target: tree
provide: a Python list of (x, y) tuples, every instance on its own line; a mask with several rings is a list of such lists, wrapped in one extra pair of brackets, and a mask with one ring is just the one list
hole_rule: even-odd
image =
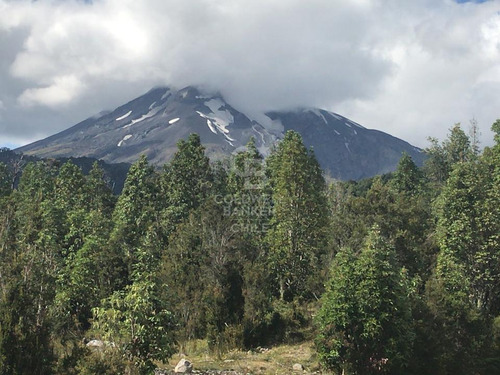
[(412, 159), (407, 153), (403, 153), (393, 177), (392, 183), (398, 192), (403, 192), (409, 195), (416, 195), (419, 191), (422, 186), (423, 180), (423, 176), (421, 172)]
[(335, 258), (331, 270), (331, 274), (318, 316), (318, 329), (317, 346), (321, 362), (328, 368), (333, 370), (361, 374), (390, 373), (395, 374), (402, 373), (411, 353), (413, 334), (409, 296), (411, 292), (405, 276), (405, 271), (398, 266), (394, 250), (380, 234), (379, 229), (375, 228), (370, 232), (363, 248), (358, 256), (349, 249), (342, 249)]
[(0, 162), (0, 197), (6, 196), (10, 194), (11, 192), (11, 185), (12, 177), (10, 172), (8, 168), (4, 163)]
[(469, 138), (458, 123), (451, 128), (447, 139), (440, 144), (436, 138), (428, 138), (432, 145), (425, 150), (429, 158), (426, 160), (424, 169), (429, 179), (439, 185), (443, 184), (447, 179), (454, 165), (459, 162), (470, 161), (476, 157), (475, 145), (471, 143)]
[(164, 166), (164, 172), (161, 178), (161, 193), (165, 200), (162, 213), (162, 221), (164, 228), (164, 235), (166, 239), (175, 229), (176, 225), (186, 219), (189, 215), (190, 211), (199, 207), (210, 194), (213, 181), (213, 175), (209, 159), (205, 154), (205, 150), (201, 143), (199, 135), (195, 134), (191, 134), (187, 140), (180, 140), (177, 144), (178, 150), (169, 164)]
[(65, 217), (64, 258), (60, 270), (58, 278), (56, 298), (52, 312), (57, 323), (55, 328), (57, 335), (64, 339), (66, 335), (71, 339), (78, 337), (82, 329), (88, 329), (92, 315), (90, 310), (97, 305), (100, 299), (106, 297), (103, 293), (106, 289), (102, 283), (103, 251), (106, 247), (111, 228), (111, 217), (113, 200), (111, 191), (105, 182), (102, 169), (95, 163), (88, 176), (84, 176), (79, 168), (68, 162), (61, 169), (56, 179), (56, 204), (60, 207)]
[(41, 162), (27, 164), (15, 195), (15, 207), (14, 216), (7, 220), (15, 219), (15, 245), (9, 248), (9, 258), (6, 264), (10, 272), (9, 285), (4, 284), (4, 292), (0, 306), (1, 333), (2, 339), (0, 350), (0, 355), (3, 359), (2, 371), (6, 374), (29, 373), (47, 374), (52, 372), (54, 358), (52, 344), (50, 340), (51, 324), (49, 310), (54, 298), (55, 282), (61, 261), (61, 244), (63, 236), (60, 212), (54, 206), (54, 178), (56, 170), (51, 166)]
[(166, 361), (174, 352), (174, 339), (172, 335), (173, 325), (172, 316), (165, 301), (158, 298), (159, 288), (166, 287), (146, 278), (134, 282), (123, 290), (114, 292), (109, 298), (105, 300), (103, 306), (94, 309), (95, 321), (94, 326), (97, 331), (101, 333), (103, 338), (117, 344), (119, 349), (133, 364), (142, 374), (150, 374), (155, 368), (154, 361)]
[(499, 236), (500, 226), (498, 162), (497, 145), (492, 149), (487, 149), (480, 157), (458, 162), (454, 165), (446, 184), (436, 202), (437, 224), (437, 234), (440, 250), (433, 276), (427, 284), (428, 303), (435, 317), (438, 346), (441, 350), (438, 356), (442, 373), (468, 374), (481, 368), (491, 348), (491, 324), (493, 318), (499, 314), (500, 301), (498, 297), (500, 284), (500, 240)]
[(266, 237), (270, 247), (270, 264), (276, 278), (280, 300), (290, 299), (303, 293), (311, 295), (316, 291), (311, 285), (314, 281), (312, 276), (317, 275), (326, 246), (327, 208), (325, 192), (325, 183), (319, 166), (312, 151), (306, 149), (299, 134), (293, 131), (288, 131), (283, 140), (271, 154), (267, 161), (267, 171), (272, 189), (272, 199), (274, 206), (274, 214), (270, 222), (270, 227)]
[(85, 201), (84, 191), (85, 179), (81, 169), (70, 161), (68, 161), (59, 169), (59, 173), (55, 180), (55, 187), (56, 203), (60, 208), (64, 215), (75, 209), (84, 205)]
[(223, 215), (223, 208), (214, 201), (208, 201), (191, 213), (187, 221), (179, 225), (171, 237), (167, 251), (163, 255), (161, 266), (161, 281), (169, 286), (163, 295), (163, 299), (171, 301), (176, 319), (180, 323), (179, 337), (182, 344), (193, 338), (207, 337), (211, 351), (219, 353), (223, 350), (226, 328), (241, 322), (243, 306), (241, 271), (235, 241), (235, 232), (231, 230), (232, 218)]
[(265, 235), (269, 227), (269, 221), (273, 213), (271, 194), (268, 180), (265, 175), (265, 170), (262, 156), (255, 145), (255, 139), (251, 138), (246, 146), (246, 150), (238, 153), (232, 161), (227, 180), (226, 201), (222, 201), (225, 215), (230, 216), (234, 222), (233, 227), (236, 237), (236, 246), (239, 256), (239, 266), (241, 270), (243, 281), (244, 313), (243, 319), (244, 333), (244, 344), (248, 347), (267, 344), (275, 333), (271, 327), (273, 282), (269, 271), (267, 246), (265, 242)]
[(135, 250), (136, 262), (132, 263), (130, 278), (131, 283), (121, 290), (116, 291), (103, 301), (101, 305), (93, 309), (94, 319), (93, 327), (105, 339), (115, 343), (120, 351), (125, 357), (142, 374), (150, 374), (155, 368), (154, 361), (165, 361), (173, 354), (175, 347), (174, 327), (175, 323), (171, 310), (170, 301), (162, 297), (171, 286), (164, 283), (158, 276), (159, 261), (158, 232), (154, 227), (157, 223), (151, 223), (143, 238), (141, 243)]
[(227, 193), (230, 195), (226, 202), (222, 202), (228, 215), (232, 215), (237, 222), (237, 228), (246, 241), (246, 245), (249, 249), (253, 249), (254, 254), (247, 254), (251, 259), (259, 255), (254, 252), (262, 245), (262, 236), (256, 235), (267, 230), (269, 220), (272, 213), (271, 199), (268, 182), (265, 177), (265, 174), (262, 156), (256, 148), (254, 138), (251, 138), (246, 146), (246, 150), (237, 154), (234, 158), (227, 180)]
[(493, 204), (491, 193), (498, 190), (498, 185), (493, 187), (490, 173), (482, 162), (458, 163), (450, 176), (437, 202), (438, 218), (437, 231), (441, 251), (452, 254), (454, 258), (463, 267), (471, 288), (471, 302), (481, 311), (488, 314), (494, 306), (498, 306), (498, 286), (500, 282), (500, 251), (498, 247), (498, 223), (495, 219), (497, 215), (485, 203)]
[(108, 291), (116, 290), (127, 284), (133, 268), (137, 261), (136, 249), (140, 246), (146, 234), (152, 223), (159, 221), (159, 208), (155, 205), (158, 201), (157, 177), (152, 166), (148, 164), (147, 158), (143, 155), (137, 162), (132, 165), (128, 173), (122, 193), (119, 197), (112, 216), (113, 226), (108, 246), (107, 259), (105, 260), (107, 276)]
[(115, 198), (109, 185), (107, 184), (104, 171), (97, 162), (94, 162), (92, 168), (86, 177), (84, 189), (86, 197), (85, 202), (89, 209), (100, 211), (105, 217), (110, 217), (115, 203)]
[(434, 274), (427, 284), (428, 304), (433, 315), (434, 329), (432, 333), (433, 341), (437, 342), (437, 353), (432, 353), (437, 359), (438, 368), (434, 370), (439, 374), (468, 374), (475, 373), (481, 366), (488, 344), (488, 327), (480, 312), (474, 305), (469, 297), (471, 293), (471, 285), (464, 266), (450, 252), (444, 251), (439, 254)]

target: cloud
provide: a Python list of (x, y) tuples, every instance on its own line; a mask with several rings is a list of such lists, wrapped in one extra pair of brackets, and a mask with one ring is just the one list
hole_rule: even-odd
[(3, 137), (28, 142), (61, 130), (104, 109), (113, 108), (157, 85), (185, 86), (195, 84), (222, 92), (235, 107), (255, 113), (272, 109), (284, 109), (299, 106), (318, 106), (339, 112), (367, 126), (383, 130), (424, 147), (426, 136), (443, 137), (455, 122), (465, 122), (475, 116), (482, 127), (485, 143), (491, 143), (491, 136), (486, 129), (499, 115), (500, 101), (500, 0), (459, 4), (450, 0), (424, 0), (416, 2), (402, 2), (398, 0), (252, 0), (165, 0), (25, 1), (0, 0), (0, 98), (5, 107), (0, 123)]
[(73, 75), (68, 76), (58, 76), (54, 78), (54, 82), (49, 86), (41, 88), (31, 88), (24, 91), (20, 96), (18, 100), (22, 106), (29, 107), (38, 104), (57, 108), (64, 104), (71, 103), (84, 89), (84, 85), (78, 78)]

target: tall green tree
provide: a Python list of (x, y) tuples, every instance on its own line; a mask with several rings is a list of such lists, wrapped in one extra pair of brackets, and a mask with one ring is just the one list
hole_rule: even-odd
[(439, 186), (443, 184), (447, 179), (453, 167), (457, 163), (472, 160), (476, 155), (474, 147), (466, 133), (462, 130), (460, 124), (455, 124), (450, 130), (447, 139), (440, 144), (436, 138), (429, 138), (431, 145), (425, 150), (428, 156), (429, 156), (425, 163), (425, 171), (428, 178)]
[(232, 228), (237, 236), (237, 244), (243, 281), (244, 311), (243, 323), (244, 327), (244, 340), (247, 347), (267, 344), (268, 340), (273, 334), (270, 324), (270, 317), (272, 317), (272, 304), (273, 282), (269, 270), (267, 246), (265, 242), (265, 235), (269, 227), (269, 221), (273, 213), (273, 208), (269, 184), (265, 174), (264, 161), (255, 144), (255, 139), (251, 138), (246, 146), (246, 150), (238, 153), (234, 158), (228, 174), (228, 186), (223, 204), (224, 214), (233, 218), (234, 223)]
[(156, 367), (154, 361), (160, 361), (165, 362), (174, 353), (173, 323), (172, 316), (167, 303), (159, 298), (159, 288), (164, 287), (147, 278), (141, 278), (129, 285), (123, 290), (114, 292), (110, 297), (105, 300), (102, 306), (94, 309), (95, 320), (94, 327), (105, 339), (115, 343), (120, 351), (141, 374), (151, 374)]
[(407, 153), (404, 153), (399, 162), (393, 178), (392, 183), (398, 192), (402, 192), (410, 195), (414, 195), (418, 193), (422, 186), (423, 182), (423, 175), (422, 173), (412, 159)]
[(325, 192), (325, 183), (321, 170), (313, 152), (306, 149), (299, 134), (293, 131), (288, 131), (283, 139), (273, 151), (267, 161), (267, 171), (272, 189), (272, 198), (274, 206), (274, 214), (271, 220), (267, 238), (270, 248), (270, 264), (276, 278), (280, 300), (290, 299), (305, 292), (311, 294), (316, 292), (312, 276), (318, 275), (321, 263), (321, 258), (324, 254), (326, 246), (327, 208)]
[(210, 349), (220, 353), (225, 343), (225, 328), (241, 323), (243, 311), (242, 280), (237, 248), (235, 243), (236, 235), (231, 229), (232, 218), (224, 215), (223, 208), (214, 201), (210, 200), (191, 213), (188, 220), (178, 226), (171, 238), (168, 248), (162, 259), (161, 279), (169, 287), (165, 292), (163, 299), (171, 301), (176, 319), (181, 326), (179, 337), (182, 344), (193, 338), (208, 337)]
[(111, 191), (104, 181), (103, 171), (95, 163), (88, 176), (84, 176), (79, 168), (67, 162), (61, 169), (56, 179), (56, 204), (63, 208), (66, 225), (66, 231), (63, 254), (63, 260), (57, 280), (55, 300), (51, 312), (54, 322), (53, 332), (65, 347), (65, 362), (70, 356), (79, 354), (79, 344), (84, 333), (90, 326), (90, 321), (92, 317), (92, 308), (97, 307), (101, 299), (106, 297), (103, 271), (106, 267), (106, 249), (111, 229), (112, 197)]
[(397, 263), (395, 251), (380, 234), (376, 227), (370, 233), (359, 255), (348, 249), (342, 249), (335, 258), (331, 270), (331, 274), (318, 316), (318, 329), (317, 346), (321, 362), (325, 367), (340, 372), (358, 374), (375, 374), (379, 373), (398, 374), (403, 373), (410, 356), (414, 337), (409, 296), (411, 292), (404, 271)]
[(0, 163), (0, 197), (2, 197), (10, 194), (11, 192), (11, 185), (12, 177), (10, 172), (6, 164), (1, 162)]
[(205, 154), (205, 149), (201, 143), (199, 135), (195, 134), (191, 134), (187, 140), (180, 140), (177, 144), (178, 149), (170, 163), (164, 166), (164, 172), (161, 178), (161, 193), (164, 199), (164, 205), (162, 213), (162, 220), (164, 227), (165, 236), (168, 237), (175, 229), (176, 225), (186, 219), (189, 215), (190, 211), (199, 207), (211, 193), (213, 181), (213, 173), (210, 164), (210, 160)]
[(159, 221), (159, 208), (156, 204), (158, 200), (158, 183), (157, 176), (152, 166), (149, 165), (147, 158), (143, 154), (138, 161), (131, 166), (126, 179), (122, 193), (119, 197), (112, 215), (113, 227), (110, 237), (106, 271), (108, 272), (107, 281), (109, 290), (115, 290), (127, 284), (133, 268), (137, 261), (136, 251), (141, 244), (152, 223)]
[(463, 268), (471, 287), (471, 302), (480, 310), (487, 313), (491, 310), (492, 306), (498, 304), (498, 286), (500, 282), (500, 252), (498, 246), (498, 223), (492, 219), (491, 210), (485, 207), (485, 202), (492, 203), (488, 196), (492, 186), (491, 174), (482, 162), (457, 163), (437, 203), (438, 217), (438, 223), (437, 230), (441, 251), (452, 255)]
[(434, 330), (430, 333), (435, 344), (436, 353), (432, 353), (436, 358), (437, 367), (433, 370), (437, 374), (471, 374), (479, 372), (489, 344), (488, 325), (481, 313), (473, 303), (470, 298), (472, 290), (465, 266), (449, 252), (444, 251), (439, 254), (435, 271), (427, 286), (427, 301), (433, 316)]
[(500, 185), (498, 177), (498, 149), (496, 144), (492, 149), (486, 149), (483, 155), (458, 162), (454, 165), (447, 181), (436, 203), (437, 223), (437, 233), (440, 249), (434, 274), (427, 284), (428, 303), (438, 324), (436, 328), (441, 372), (465, 374), (480, 370), (486, 362), (486, 358), (491, 356), (491, 330), (492, 318), (499, 314), (500, 257), (499, 246), (500, 217), (498, 189)]
[(14, 218), (16, 228), (15, 245), (9, 259), (11, 278), (2, 298), (2, 336), (7, 339), (0, 351), (3, 361), (2, 371), (6, 374), (14, 374), (31, 373), (48, 374), (52, 372), (54, 357), (50, 335), (52, 324), (49, 314), (49, 309), (54, 299), (55, 284), (61, 261), (63, 232), (60, 212), (54, 204), (54, 178), (57, 170), (44, 162), (27, 164), (15, 195), (16, 206)]

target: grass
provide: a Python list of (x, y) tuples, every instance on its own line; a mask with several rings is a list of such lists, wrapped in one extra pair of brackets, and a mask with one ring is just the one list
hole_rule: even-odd
[[(317, 373), (321, 373), (313, 342), (309, 341), (294, 345), (282, 345), (270, 348), (257, 348), (250, 351), (233, 350), (222, 355), (220, 359), (209, 354), (208, 347), (205, 340), (198, 340), (187, 343), (184, 353), (179, 353), (173, 356), (169, 364), (172, 370), (181, 358), (185, 358), (192, 362), (195, 370), (199, 371), (218, 370), (234, 371), (244, 374), (284, 374), (301, 373), (306, 374)], [(300, 363), (304, 368), (304, 372), (295, 372), (291, 369), (295, 363)]]

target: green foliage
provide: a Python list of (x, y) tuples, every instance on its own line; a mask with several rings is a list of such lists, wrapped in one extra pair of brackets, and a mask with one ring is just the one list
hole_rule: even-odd
[(359, 255), (346, 248), (337, 254), (331, 269), (331, 274), (318, 316), (318, 331), (317, 346), (321, 361), (327, 368), (338, 371), (346, 371), (358, 374), (383, 373), (401, 373), (410, 357), (414, 335), (411, 317), (411, 308), (409, 300), (410, 289), (404, 271), (398, 267), (394, 250), (379, 233), (378, 229), (374, 229), (368, 237), (364, 246)]
[(211, 350), (215, 352), (220, 351), (224, 343), (224, 332), (227, 326), (241, 323), (242, 309), (242, 282), (235, 243), (236, 236), (231, 227), (231, 218), (224, 215), (223, 210), (215, 201), (209, 201), (190, 215), (187, 221), (179, 226), (171, 238), (168, 248), (162, 259), (161, 279), (170, 287), (164, 294), (165, 299), (171, 301), (175, 316), (181, 327), (181, 345), (190, 339), (208, 336)]
[(425, 150), (428, 156), (429, 156), (425, 163), (425, 171), (428, 178), (439, 186), (446, 181), (453, 167), (456, 163), (469, 161), (475, 158), (475, 152), (474, 147), (469, 138), (461, 128), (459, 123), (451, 128), (447, 139), (440, 144), (436, 138), (428, 138), (432, 145)]
[[(230, 159), (211, 164), (197, 134), (181, 141), (173, 160), (158, 174), (144, 156), (131, 167), (121, 196), (113, 197), (100, 167), (96, 163), (87, 175), (69, 161), (61, 166), (57, 160), (27, 164), (17, 187), (12, 191), (13, 177), (7, 167), (0, 163), (0, 374), (150, 374), (158, 362), (167, 361), (178, 341), (182, 351), (189, 339), (206, 339), (210, 352), (220, 355), (230, 349), (299, 342), (317, 335), (318, 353), (326, 368), (347, 373), (436, 374), (496, 374), (500, 366), (500, 145), (500, 121), (492, 125), (496, 143), (479, 154), (476, 138), (469, 139), (457, 124), (443, 143), (433, 139), (424, 173), (404, 154), (395, 173), (356, 182), (334, 182), (327, 188), (313, 152), (305, 148), (299, 135), (290, 131), (264, 162), (252, 138), (245, 149)], [(83, 343), (101, 337), (106, 343), (102, 349), (89, 350)], [(317, 315), (316, 329), (310, 322)]]
[(159, 207), (155, 205), (158, 201), (157, 176), (152, 166), (149, 165), (146, 157), (142, 155), (139, 160), (131, 166), (122, 193), (119, 197), (112, 215), (113, 227), (108, 244), (106, 265), (108, 292), (120, 289), (128, 283), (134, 266), (137, 262), (137, 250), (151, 225), (159, 220)]
[(24, 373), (31, 372), (46, 374), (51, 372), (54, 360), (52, 344), (50, 340), (51, 326), (49, 315), (49, 309), (54, 300), (54, 285), (61, 260), (61, 244), (63, 235), (60, 211), (53, 205), (55, 169), (51, 166), (41, 163), (27, 165), (14, 198), (16, 202), (14, 216), (10, 218), (15, 220), (15, 245), (9, 248), (9, 260), (5, 259), (10, 267), (10, 278), (8, 286), (4, 284), (4, 294), (2, 298), (2, 335), (8, 340), (2, 344), (0, 352), (4, 352), (6, 368), (5, 373)]
[(393, 179), (386, 183), (380, 178), (374, 178), (370, 188), (363, 196), (353, 196), (350, 190), (350, 185), (339, 183), (331, 185), (328, 194), (329, 200), (331, 223), (330, 236), (334, 254), (344, 247), (358, 248), (362, 246), (365, 236), (373, 225), (377, 225), (380, 229), (382, 234), (391, 240), (394, 244), (399, 262), (408, 270), (410, 277), (417, 275), (424, 281), (429, 277), (436, 250), (432, 236), (433, 226), (432, 212), (430, 208), (430, 199), (423, 188), (417, 192), (395, 191)]
[(161, 178), (161, 189), (162, 195), (165, 199), (162, 214), (162, 218), (165, 234), (168, 237), (175, 229), (176, 225), (187, 218), (191, 210), (198, 208), (210, 194), (213, 182), (213, 174), (210, 166), (208, 157), (204, 154), (204, 148), (201, 143), (200, 138), (197, 134), (191, 134), (187, 140), (180, 140), (177, 145), (178, 149), (170, 163), (164, 166), (164, 172)]
[(449, 177), (435, 205), (438, 219), (436, 231), (440, 249), (434, 274), (427, 284), (428, 303), (437, 323), (435, 340), (439, 349), (437, 356), (441, 373), (467, 374), (477, 370), (487, 374), (495, 362), (492, 356), (491, 319), (499, 313), (500, 259), (499, 235), (500, 225), (498, 161), (496, 150), (487, 149), (480, 157), (458, 162), (454, 165)]
[(76, 366), (76, 373), (79, 375), (107, 375), (126, 374), (134, 375), (138, 372), (133, 368), (127, 367), (128, 362), (124, 360), (119, 350), (112, 347), (107, 347), (103, 350), (93, 351), (88, 351), (85, 356), (82, 356), (79, 360)]
[(493, 197), (498, 189), (498, 185), (494, 183), (488, 170), (482, 162), (457, 163), (437, 203), (438, 219), (437, 231), (440, 243), (441, 251), (452, 254), (463, 268), (471, 289), (471, 302), (484, 312), (490, 312), (493, 306), (498, 306), (498, 287), (500, 283), (500, 253), (498, 232), (499, 224), (498, 200)]
[(496, 144), (499, 145), (500, 143), (500, 119), (498, 119), (492, 124), (491, 129), (494, 133), (495, 134), (494, 137)]
[(327, 204), (325, 193), (325, 183), (320, 169), (313, 152), (306, 149), (299, 134), (288, 130), (283, 140), (271, 154), (267, 161), (267, 172), (269, 176), (272, 189), (272, 198), (274, 205), (274, 214), (270, 222), (270, 228), (267, 234), (267, 241), (270, 247), (269, 260), (279, 288), (278, 292), (281, 300), (290, 299), (301, 294), (312, 295), (318, 287), (311, 277), (318, 271), (326, 248)]
[(4, 163), (0, 162), (0, 198), (9, 195), (11, 192), (12, 177), (10, 172), (8, 168)]
[(158, 285), (148, 280), (142, 280), (126, 287), (124, 291), (118, 291), (105, 300), (103, 306), (94, 309), (95, 321), (95, 329), (102, 334), (102, 337), (118, 346), (126, 358), (130, 360), (141, 373), (148, 374), (155, 368), (153, 361), (165, 361), (174, 353), (174, 340), (172, 336), (173, 323), (171, 314), (166, 303), (158, 298)]
[(156, 176), (153, 167), (148, 164), (147, 158), (143, 155), (137, 162), (132, 165), (127, 176), (123, 190), (117, 202), (113, 215), (113, 220), (115, 227), (112, 236), (117, 238), (123, 244), (126, 256), (131, 256), (130, 252), (132, 248), (138, 245), (150, 224), (155, 218), (155, 209), (154, 204), (156, 200), (157, 191), (156, 184)]
[(485, 353), (485, 347), (489, 342), (486, 322), (481, 316), (480, 312), (471, 301), (469, 297), (471, 293), (471, 285), (467, 277), (465, 268), (450, 253), (443, 252), (439, 255), (435, 273), (428, 283), (427, 288), (429, 306), (436, 322), (436, 330), (433, 334), (433, 338), (438, 344), (438, 352), (433, 354), (437, 357), (438, 367), (434, 370), (439, 374), (470, 374), (480, 367), (480, 362)]
[(393, 176), (392, 183), (396, 190), (399, 192), (405, 193), (409, 195), (416, 195), (419, 191), (422, 186), (423, 180), (423, 176), (421, 172), (408, 154), (404, 153), (399, 162), (396, 170)]

